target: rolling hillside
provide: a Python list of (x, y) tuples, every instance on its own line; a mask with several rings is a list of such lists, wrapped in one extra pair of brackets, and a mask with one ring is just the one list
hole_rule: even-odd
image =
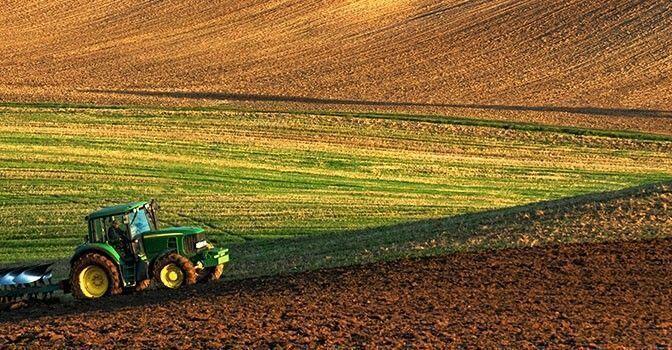
[[(232, 248), (232, 260), (242, 262), (241, 251), (252, 248), (257, 266), (267, 248), (282, 247), (284, 257), (291, 251), (310, 252), (322, 258), (320, 250), (335, 263), (343, 252), (357, 251), (361, 244), (379, 245), (421, 238), (423, 221), (432, 235), (442, 231), (430, 221), (460, 216), (670, 180), (672, 176), (672, 141), (641, 139), (639, 134), (616, 137), (574, 135), (550, 130), (539, 131), (517, 130), (510, 127), (473, 126), (378, 117), (226, 112), (219, 111), (117, 108), (64, 108), (0, 107), (0, 234), (0, 264), (23, 260), (64, 259), (82, 239), (86, 214), (102, 206), (156, 197), (162, 205), (161, 221), (168, 226), (197, 226), (207, 228), (209, 236)], [(286, 239), (310, 237), (320, 244), (312, 248)], [(349, 236), (358, 235), (354, 242), (326, 244), (328, 238)], [(389, 226), (416, 223), (391, 232)], [(469, 247), (484, 244), (479, 240), (467, 241)], [(595, 233), (593, 239), (614, 237)]]
[(135, 1), (125, 0), (63, 1), (4, 0), (0, 17), (0, 101), (63, 101), (120, 103), (223, 103), (279, 105), (310, 109), (310, 105), (335, 106), (341, 109), (382, 109), (436, 111), (446, 114), (608, 128), (619, 128), (672, 134), (672, 29), (672, 13), (667, 0), (638, 1), (632, 0), (601, 1), (529, 0), (459, 1), (417, 0), (384, 1), (370, 0), (305, 2), (296, 0), (210, 1)]

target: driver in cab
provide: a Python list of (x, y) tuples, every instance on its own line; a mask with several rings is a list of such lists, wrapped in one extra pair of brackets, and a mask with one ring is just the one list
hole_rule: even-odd
[(116, 243), (119, 249), (119, 252), (125, 257), (130, 250), (130, 245), (131, 243), (128, 237), (126, 232), (120, 228), (120, 224), (118, 220), (113, 219), (110, 227), (107, 232), (109, 241)]

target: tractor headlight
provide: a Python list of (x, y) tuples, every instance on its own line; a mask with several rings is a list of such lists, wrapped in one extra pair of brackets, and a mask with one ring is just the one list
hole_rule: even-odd
[(195, 244), (196, 249), (200, 249), (208, 247), (209, 243), (205, 240), (202, 241), (200, 241)]

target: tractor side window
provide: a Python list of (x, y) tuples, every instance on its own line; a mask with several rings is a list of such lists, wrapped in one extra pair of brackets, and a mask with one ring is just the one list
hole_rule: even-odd
[[(110, 217), (106, 218), (104, 222), (104, 229), (106, 233), (107, 241), (110, 242), (121, 240), (120, 235), (127, 237), (127, 231), (128, 231), (124, 215), (117, 215)], [(114, 226), (115, 222), (119, 224), (116, 229)]]
[(102, 219), (97, 219), (92, 221), (93, 226), (92, 224), (93, 241), (96, 242), (102, 242), (106, 240), (105, 229)]

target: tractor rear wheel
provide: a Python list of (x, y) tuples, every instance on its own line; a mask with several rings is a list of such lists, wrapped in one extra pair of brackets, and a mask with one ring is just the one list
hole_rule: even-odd
[(121, 294), (122, 290), (119, 271), (116, 265), (109, 258), (97, 253), (89, 253), (82, 256), (73, 264), (70, 275), (70, 284), (72, 293), (75, 298), (82, 299), (92, 299), (99, 298), (106, 295), (114, 295)]
[(185, 285), (190, 285), (196, 282), (197, 275), (194, 265), (186, 258), (176, 253), (170, 253), (159, 259), (154, 263), (153, 275), (155, 280), (159, 286), (167, 288), (175, 289)]
[(224, 263), (219, 265), (205, 268), (201, 270), (198, 276), (198, 283), (204, 283), (217, 280), (222, 276), (224, 269)]

